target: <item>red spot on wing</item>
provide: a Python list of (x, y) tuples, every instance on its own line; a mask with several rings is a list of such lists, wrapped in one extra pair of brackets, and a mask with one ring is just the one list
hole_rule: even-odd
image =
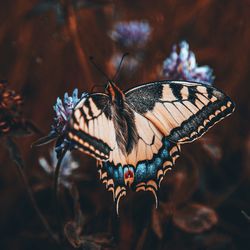
[(132, 178), (134, 177), (134, 173), (130, 170), (127, 170), (124, 175), (125, 179)]

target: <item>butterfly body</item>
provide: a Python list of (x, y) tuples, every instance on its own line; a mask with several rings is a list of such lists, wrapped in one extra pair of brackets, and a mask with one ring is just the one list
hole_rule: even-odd
[(137, 144), (138, 138), (137, 132), (136, 130), (133, 112), (130, 107), (126, 101), (126, 99), (125, 95), (114, 83), (110, 82), (107, 86), (107, 93), (110, 99), (110, 104), (115, 130), (117, 143), (123, 154), (128, 154), (132, 151), (133, 145)]
[(166, 172), (173, 167), (179, 155), (181, 144), (193, 141), (201, 136), (214, 124), (234, 111), (234, 105), (230, 98), (217, 89), (197, 83), (193, 83), (177, 81), (161, 81), (141, 85), (124, 93), (112, 82), (108, 83), (105, 93), (94, 93), (84, 98), (75, 106), (67, 138), (75, 143), (75, 148), (96, 158), (98, 165), (101, 180), (106, 184), (107, 189), (112, 191), (118, 209), (120, 198), (125, 195), (128, 187), (138, 191), (143, 190), (150, 191), (154, 194), (157, 204), (157, 191)]

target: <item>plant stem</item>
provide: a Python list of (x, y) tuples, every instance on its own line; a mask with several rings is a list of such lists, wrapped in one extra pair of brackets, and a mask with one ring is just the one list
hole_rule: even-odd
[(57, 220), (59, 231), (59, 235), (61, 241), (63, 234), (63, 225), (61, 213), (60, 209), (59, 192), (59, 185), (60, 169), (62, 161), (68, 149), (68, 147), (64, 147), (66, 148), (62, 151), (62, 153), (57, 162), (57, 163), (54, 175), (54, 185), (55, 203)]
[(241, 212), (247, 220), (249, 223), (250, 221), (250, 217), (246, 212), (242, 210)]
[(18, 147), (17, 146), (13, 140), (9, 137), (7, 139), (7, 143), (10, 154), (12, 158), (16, 164), (16, 168), (19, 174), (24, 185), (28, 195), (33, 207), (39, 218), (44, 228), (47, 232), (51, 239), (57, 243), (59, 243), (57, 235), (55, 234), (54, 233), (50, 227), (47, 221), (41, 212), (34, 197), (33, 193), (29, 185), (27, 177), (24, 171), (24, 165), (21, 158)]
[(79, 34), (77, 20), (76, 14), (73, 6), (72, 5), (70, 0), (61, 0), (61, 3), (64, 8), (68, 31), (75, 48), (76, 54), (85, 79), (86, 79), (88, 89), (92, 84), (92, 80), (91, 73), (89, 67), (89, 63), (87, 59), (86, 60), (86, 55), (81, 45), (81, 40)]
[(33, 195), (33, 193), (28, 183), (27, 177), (26, 176), (21, 166), (18, 166), (17, 169), (21, 177), (26, 189), (29, 196), (31, 202), (39, 218), (45, 229), (53, 240), (57, 243), (59, 243), (58, 238), (51, 229), (47, 221), (42, 214), (39, 208)]

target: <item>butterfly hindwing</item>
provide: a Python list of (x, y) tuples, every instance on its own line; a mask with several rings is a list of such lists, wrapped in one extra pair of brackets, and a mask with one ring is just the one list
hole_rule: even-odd
[(119, 202), (121, 198), (122, 197), (126, 195), (126, 188), (124, 180), (124, 170), (121, 164), (117, 165), (116, 165), (112, 162), (108, 161), (102, 162), (104, 161), (97, 161), (97, 165), (100, 176), (100, 178), (105, 185), (107, 190), (112, 192), (113, 196), (113, 199), (116, 205), (116, 210), (118, 215), (119, 207)]
[[(148, 191), (152, 192), (155, 198), (156, 207), (158, 203), (158, 191), (162, 180), (167, 171), (171, 170), (173, 167), (177, 158), (179, 157), (180, 150), (179, 146), (163, 138), (161, 148), (149, 159), (145, 159), (138, 162), (134, 165), (129, 164), (123, 165), (120, 164), (116, 165), (112, 162), (108, 161), (102, 162), (104, 161), (98, 161), (98, 167), (100, 175), (100, 178), (105, 185), (107, 189), (113, 193), (113, 198), (116, 204), (116, 209), (118, 213), (120, 199), (127, 194), (126, 188), (129, 186), (136, 191)], [(131, 184), (126, 183), (126, 176), (130, 172), (132, 180)]]
[(232, 113), (234, 109), (234, 105), (228, 96), (216, 89), (210, 86), (203, 84), (179, 81), (162, 81), (145, 84), (132, 89), (126, 92), (126, 100), (133, 110), (141, 114), (151, 121), (168, 139), (174, 142), (183, 143), (190, 142), (198, 138), (216, 123)]
[(162, 141), (162, 146), (157, 153), (153, 155), (153, 157), (149, 160), (145, 160), (138, 162), (135, 168), (134, 181), (131, 187), (136, 191), (150, 191), (154, 194), (156, 205), (157, 207), (158, 201), (157, 195), (160, 184), (166, 172), (172, 169), (174, 165), (176, 160), (179, 156), (180, 149), (179, 146), (169, 141), (164, 137)]
[(171, 142), (147, 119), (135, 111), (133, 117), (135, 124), (135, 128), (138, 135), (137, 141), (133, 146), (132, 150), (126, 157), (125, 163), (116, 162), (111, 158), (107, 161), (99, 163), (100, 178), (106, 185), (107, 189), (113, 192), (114, 201), (116, 202), (116, 208), (118, 213), (119, 202), (121, 197), (126, 195), (126, 188), (129, 187), (136, 191), (149, 191), (153, 193), (155, 198), (156, 204), (158, 203), (157, 193), (161, 182), (164, 176), (168, 170), (172, 169), (176, 160), (179, 156), (179, 146)]
[[(157, 195), (160, 184), (164, 176), (168, 170), (172, 169), (176, 160), (179, 156), (179, 151), (180, 149), (178, 145), (169, 141), (159, 130), (153, 123), (142, 115), (134, 111), (134, 118), (137, 134), (138, 132), (138, 141), (135, 145), (131, 153), (128, 157), (128, 168), (132, 166), (134, 174), (132, 185), (131, 183), (131, 188), (137, 191), (151, 191), (154, 195), (156, 203), (157, 205), (158, 201)], [(134, 161), (130, 159), (130, 155), (134, 156)]]

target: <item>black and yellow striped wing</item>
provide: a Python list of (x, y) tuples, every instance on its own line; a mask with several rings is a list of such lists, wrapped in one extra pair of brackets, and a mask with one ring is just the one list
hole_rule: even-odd
[[(180, 144), (190, 142), (198, 138), (216, 123), (232, 113), (235, 106), (228, 96), (213, 87), (191, 82), (175, 81), (162, 81), (141, 85), (126, 92), (123, 109), (118, 114), (114, 112), (117, 104), (111, 102), (110, 96), (100, 93), (91, 94), (81, 100), (74, 109), (68, 130), (68, 140), (73, 143), (75, 148), (94, 157), (98, 160), (98, 166), (101, 180), (106, 184), (106, 188), (112, 192), (118, 212), (119, 201), (121, 197), (126, 195), (128, 186), (136, 191), (144, 190), (153, 192), (157, 203), (157, 191), (166, 172), (173, 167), (180, 152)], [(126, 112), (127, 127), (123, 128), (117, 121), (123, 116)], [(126, 138), (118, 138), (125, 135), (122, 130), (126, 131)], [(121, 144), (122, 140), (126, 145)]]
[(162, 180), (167, 171), (171, 170), (174, 166), (176, 160), (179, 156), (180, 152), (180, 147), (175, 143), (170, 142), (155, 126), (153, 123), (141, 115), (133, 111), (132, 115), (135, 125), (135, 129), (138, 136), (136, 143), (134, 143), (131, 151), (124, 155), (117, 161), (113, 156), (113, 151), (110, 155), (110, 159), (107, 161), (98, 161), (98, 166), (101, 180), (105, 183), (108, 190), (112, 191), (114, 200), (116, 204), (116, 209), (118, 214), (119, 200), (126, 195), (128, 187), (137, 192), (140, 191), (150, 191), (154, 196), (157, 207), (158, 201), (158, 191)]
[(96, 93), (89, 96), (80, 100), (74, 109), (70, 123), (70, 126), (68, 132), (68, 137), (71, 142), (73, 142), (75, 148), (81, 151), (94, 157), (99, 160), (104, 161), (109, 159), (110, 153), (116, 146), (115, 130), (111, 115), (109, 98), (106, 94)]
[(185, 143), (194, 141), (205, 133), (210, 127), (232, 113), (234, 109), (234, 104), (230, 98), (216, 88), (202, 84), (192, 82), (180, 81), (161, 81), (159, 82), (154, 82), (142, 85), (132, 89), (126, 92), (126, 100), (132, 109), (145, 117), (155, 125), (170, 141), (178, 143)]
[(131, 120), (135, 125), (134, 129), (138, 139), (133, 144), (132, 149), (127, 152), (123, 152), (118, 145), (116, 129), (124, 129), (115, 127), (114, 119), (116, 119), (113, 114), (109, 96), (101, 93), (96, 93), (82, 99), (76, 106), (73, 112), (68, 130), (68, 140), (73, 144), (75, 148), (82, 152), (90, 155), (97, 159), (100, 178), (106, 186), (109, 191), (112, 191), (118, 213), (119, 202), (121, 198), (126, 195), (128, 186), (136, 191), (149, 191), (153, 193), (157, 204), (157, 193), (162, 180), (167, 171), (173, 167), (176, 160), (179, 156), (179, 146), (169, 141), (152, 122), (142, 115), (134, 111), (131, 112)]
[(79, 102), (74, 109), (68, 130), (68, 139), (72, 144), (74, 148), (97, 159), (98, 166), (101, 180), (106, 184), (106, 188), (113, 193), (114, 200), (116, 203), (118, 212), (119, 199), (126, 194), (126, 185), (124, 181), (124, 167), (127, 163), (126, 155), (124, 154), (118, 146), (116, 138), (116, 132), (111, 107), (110, 99), (108, 95), (101, 93), (94, 93), (79, 101)]

